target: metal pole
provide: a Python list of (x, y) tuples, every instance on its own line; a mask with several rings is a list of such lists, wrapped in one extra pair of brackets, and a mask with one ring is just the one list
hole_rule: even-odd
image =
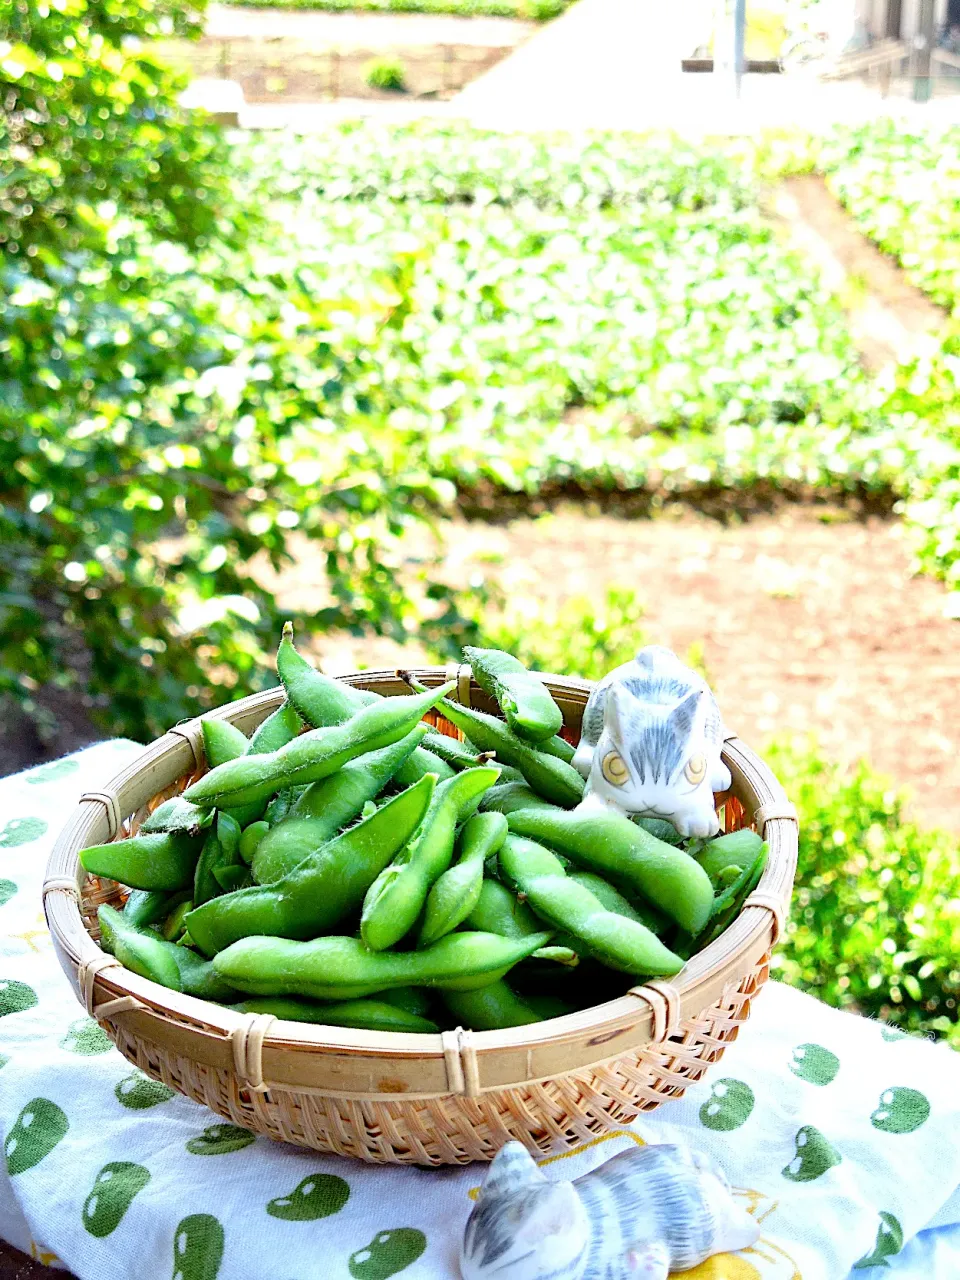
[(745, 68), (744, 52), (745, 48), (746, 0), (735, 0), (733, 19), (733, 68), (735, 92), (735, 97), (740, 98), (741, 83)]
[(920, 0), (918, 30), (914, 40), (914, 76), (913, 99), (918, 102), (928, 102), (932, 96), (931, 55), (934, 39), (935, 15), (934, 0)]

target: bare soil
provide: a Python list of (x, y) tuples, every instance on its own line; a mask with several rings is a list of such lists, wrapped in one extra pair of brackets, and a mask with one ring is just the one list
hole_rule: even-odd
[[(451, 524), (445, 577), (462, 582), (478, 570), (498, 579), (509, 592), (553, 602), (577, 595), (601, 601), (609, 584), (633, 586), (647, 605), (646, 628), (638, 642), (660, 642), (682, 654), (701, 643), (707, 670), (729, 725), (758, 749), (772, 737), (814, 734), (827, 757), (845, 762), (863, 757), (914, 793), (913, 810), (925, 823), (960, 830), (960, 763), (956, 727), (960, 720), (960, 653), (958, 623), (944, 617), (945, 590), (936, 582), (913, 575), (902, 525), (876, 517), (856, 521), (840, 510), (788, 507), (734, 526), (685, 510), (655, 519), (620, 519), (569, 507), (537, 519), (519, 519), (498, 527), (480, 521)], [(329, 671), (389, 666), (426, 657), (417, 646), (326, 636), (317, 654)], [(291, 605), (305, 605), (314, 583), (308, 558), (281, 581), (281, 598)]]

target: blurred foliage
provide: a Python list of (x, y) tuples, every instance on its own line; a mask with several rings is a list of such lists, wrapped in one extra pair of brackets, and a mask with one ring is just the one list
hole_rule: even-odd
[(501, 614), (477, 618), (481, 644), (511, 653), (527, 666), (544, 672), (574, 675), (583, 679), (598, 680), (613, 668), (632, 659), (647, 640), (643, 626), (644, 608), (638, 594), (630, 587), (610, 584), (602, 603), (598, 605), (585, 597), (574, 597), (549, 605), (534, 596), (518, 593), (509, 597)]
[(471, 634), (444, 588), (401, 575), (400, 535), (450, 495), (382, 425), (390, 407), (377, 387), (376, 331), (389, 278), (371, 276), (367, 298), (313, 292), (311, 281), (280, 255), (260, 272), (248, 246), (269, 236), (268, 225), (232, 197), (228, 152), (218, 134), (177, 111), (178, 81), (145, 53), (137, 38), (195, 31), (197, 15), (165, 0), (64, 0), (58, 9), (25, 0), (0, 8), (0, 67), (5, 78), (0, 120), (0, 694), (16, 698), (44, 731), (42, 689), (78, 688), (91, 714), (109, 732), (148, 737), (206, 705), (258, 686), (264, 647), (273, 648), (281, 620), (263, 573), (288, 561), (294, 532), (316, 544), (316, 602), (306, 615), (315, 626), (381, 629), (402, 638), (426, 616), (423, 633), (453, 647)]
[(241, 7), (280, 9), (388, 13), (401, 12), (435, 14), (451, 14), (464, 17), (495, 16), (544, 22), (555, 17), (568, 7), (572, 0), (230, 0)]
[(956, 835), (921, 828), (905, 814), (904, 799), (891, 782), (861, 764), (849, 770), (827, 763), (810, 743), (773, 746), (764, 753), (800, 813), (800, 848), (791, 919), (773, 962), (776, 976), (815, 995), (830, 1004), (881, 1018), (904, 1029), (945, 1036), (960, 1049), (957, 1004), (960, 993), (960, 850)]
[(369, 86), (382, 91), (401, 92), (406, 89), (406, 73), (404, 65), (400, 60), (393, 58), (380, 58), (371, 61), (364, 67), (364, 79)]

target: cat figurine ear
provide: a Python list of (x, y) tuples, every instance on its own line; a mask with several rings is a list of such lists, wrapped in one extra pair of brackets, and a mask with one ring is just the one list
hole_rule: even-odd
[(584, 713), (581, 740), (571, 762), (587, 780), (583, 802), (584, 808), (609, 807), (626, 814), (668, 819), (682, 836), (706, 837), (718, 833), (719, 823), (714, 804), (714, 793), (728, 789), (732, 778), (721, 758), (723, 727), (715, 699), (702, 677), (681, 662), (671, 651), (656, 645), (641, 650), (634, 662), (622, 665), (602, 680), (592, 693)]

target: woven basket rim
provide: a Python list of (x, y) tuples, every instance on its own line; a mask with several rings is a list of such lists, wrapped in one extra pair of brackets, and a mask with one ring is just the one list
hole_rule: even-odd
[[(463, 1090), (451, 1087), (451, 1078), (460, 1075), (449, 1033), (423, 1034), (367, 1031), (275, 1020), (263, 1043), (264, 1075), (273, 1089), (358, 1098), (403, 1100), (435, 1097)], [(600, 1064), (655, 1039), (658, 1010), (648, 996), (626, 994), (611, 1001), (530, 1026), (468, 1034), (472, 1059), (479, 1064), (480, 1090), (509, 1088), (554, 1077), (558, 1071), (539, 1062), (546, 1051), (569, 1050), (569, 1071)], [(160, 1043), (171, 1033), (202, 1061), (223, 1066), (248, 1015), (171, 990), (113, 964), (94, 979), (103, 1000), (129, 998), (136, 1007), (121, 1014), (139, 1036)], [(59, 960), (79, 995), (77, 970), (106, 956), (88, 933), (80, 908), (82, 885), (88, 877), (79, 864), (79, 850), (112, 837), (105, 803), (82, 799), (57, 840), (48, 863), (43, 905)], [(767, 814), (762, 832), (770, 847), (767, 865), (756, 892), (787, 911), (797, 857), (797, 826), (784, 790), (766, 763), (732, 734), (724, 741), (723, 756), (733, 775), (732, 789), (750, 817), (762, 807)], [(688, 962), (671, 981), (680, 998), (674, 1022), (706, 1009), (768, 951), (776, 937), (773, 907), (747, 906), (720, 937)], [(158, 738), (104, 786), (104, 793), (118, 795), (124, 821), (177, 780), (201, 764), (195, 720)], [(222, 706), (202, 716), (227, 720), (248, 732), (283, 701), (283, 689), (277, 687)], [(541, 673), (565, 714), (579, 718), (593, 685), (590, 681)], [(484, 696), (464, 665), (412, 669), (428, 687), (457, 676), (460, 698), (483, 706)], [(368, 670), (338, 677), (349, 684), (390, 694), (410, 691), (393, 670)], [(282, 1069), (292, 1050), (307, 1053), (321, 1064), (322, 1082), (312, 1085), (293, 1070)], [(418, 1081), (390, 1078), (389, 1065), (403, 1078), (418, 1066)]]

